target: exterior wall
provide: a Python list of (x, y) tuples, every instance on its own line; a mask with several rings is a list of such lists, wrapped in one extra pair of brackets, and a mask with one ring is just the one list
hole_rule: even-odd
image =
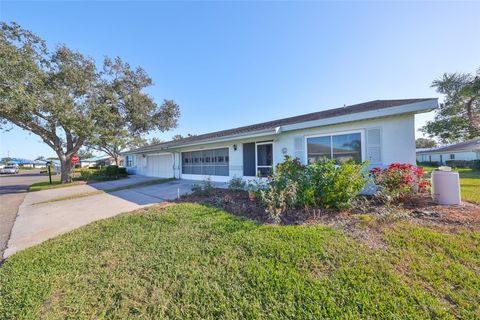
[(445, 164), (446, 160), (450, 160), (450, 155), (452, 154), (456, 155), (454, 160), (471, 160), (480, 159), (480, 153), (478, 152), (468, 151), (464, 151), (462, 152), (449, 152), (433, 153), (435, 152), (427, 153), (423, 153), (417, 154), (416, 159), (417, 157), (417, 161), (424, 162), (429, 162), (431, 156), (431, 162), (440, 162), (440, 156), (442, 156), (442, 164)]
[[(305, 129), (296, 131), (286, 132), (280, 135), (275, 141), (274, 151), (275, 159), (275, 165), (283, 161), (284, 156), (281, 149), (286, 148), (288, 156), (295, 156), (294, 143), (295, 137), (326, 134), (339, 133), (351, 131), (360, 131), (364, 133), (369, 129), (376, 128), (380, 128), (381, 132), (381, 143), (382, 165), (384, 166), (394, 162), (415, 164), (415, 138), (414, 115), (406, 115), (368, 120), (336, 125)], [(366, 151), (365, 139), (362, 140), (362, 159), (367, 160)], [(306, 157), (304, 157), (302, 162), (306, 162)]]
[[(243, 143), (266, 141), (275, 139), (273, 135), (264, 137), (253, 139), (242, 139), (216, 143), (206, 144), (199, 146), (195, 146), (186, 148), (178, 149), (178, 166), (179, 164), (178, 172), (175, 172), (175, 176), (179, 176), (183, 179), (202, 180), (208, 178), (208, 177), (200, 175), (181, 174), (181, 158), (180, 153), (185, 152), (209, 149), (224, 148), (229, 148), (229, 176), (209, 176), (213, 181), (222, 182), (227, 182), (235, 177), (243, 177)], [(274, 146), (274, 155), (276, 151)]]
[[(368, 129), (380, 129), (381, 139), (381, 163), (374, 166), (384, 166), (395, 162), (415, 164), (416, 160), (415, 151), (415, 140), (414, 117), (412, 113), (402, 115), (326, 126), (283, 132), (278, 134), (252, 138), (239, 139), (222, 142), (204, 144), (172, 150), (174, 161), (172, 170), (175, 178), (202, 180), (207, 176), (185, 174), (181, 174), (181, 152), (220, 148), (229, 148), (229, 176), (211, 176), (212, 181), (226, 182), (235, 177), (243, 177), (243, 153), (243, 143), (273, 141), (273, 148), (274, 166), (283, 161), (286, 154), (296, 158), (298, 152), (295, 148), (295, 140), (301, 138), (304, 143), (307, 136), (326, 134), (333, 134), (352, 131), (362, 131), (362, 160), (367, 160), (365, 136)], [(146, 165), (146, 155), (136, 154), (134, 158), (132, 167), (127, 168), (129, 173), (146, 174), (147, 170)], [(301, 161), (306, 164), (306, 148), (304, 148)], [(253, 177), (244, 177), (247, 180)]]

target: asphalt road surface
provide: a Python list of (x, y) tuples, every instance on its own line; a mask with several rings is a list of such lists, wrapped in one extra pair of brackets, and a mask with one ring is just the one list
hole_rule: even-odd
[(18, 174), (1, 174), (0, 177), (0, 261), (3, 257), (3, 253), (5, 249), (17, 214), (18, 208), (22, 202), (27, 192), (28, 187), (33, 183), (47, 179), (47, 174), (39, 174), (39, 170), (26, 170), (21, 172)]

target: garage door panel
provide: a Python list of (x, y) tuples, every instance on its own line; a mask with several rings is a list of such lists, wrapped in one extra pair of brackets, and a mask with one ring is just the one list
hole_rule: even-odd
[(156, 155), (147, 157), (147, 166), (146, 175), (148, 176), (164, 178), (169, 178), (173, 177), (173, 158), (171, 154), (167, 155)]

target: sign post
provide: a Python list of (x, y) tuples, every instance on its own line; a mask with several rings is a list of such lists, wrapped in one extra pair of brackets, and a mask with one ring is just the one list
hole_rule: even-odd
[(79, 162), (80, 160), (80, 159), (77, 155), (73, 155), (71, 159), (71, 161), (73, 165), (72, 169), (73, 171), (73, 177), (75, 173), (75, 164)]
[(49, 177), (49, 184), (52, 184), (51, 173), (51, 166), (52, 162), (47, 162), (48, 173)]

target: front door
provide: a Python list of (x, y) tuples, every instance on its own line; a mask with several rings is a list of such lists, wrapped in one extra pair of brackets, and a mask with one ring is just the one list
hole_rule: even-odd
[(273, 171), (273, 142), (263, 142), (259, 143), (256, 143), (256, 168), (257, 176), (264, 177), (271, 175)]

